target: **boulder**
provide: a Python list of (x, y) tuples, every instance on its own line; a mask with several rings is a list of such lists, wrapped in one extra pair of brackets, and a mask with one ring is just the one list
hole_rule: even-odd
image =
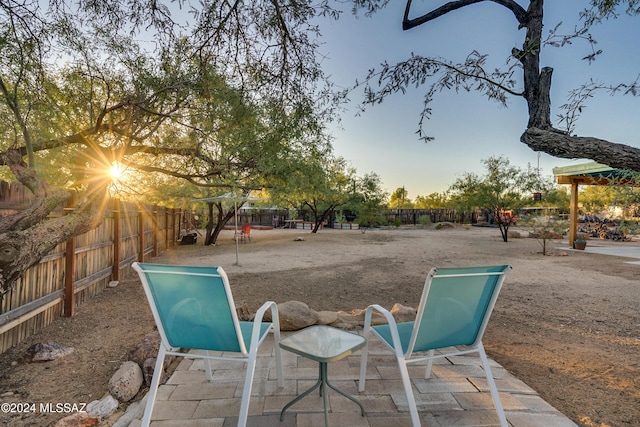
[(100, 400), (96, 400), (89, 403), (86, 408), (86, 412), (95, 417), (98, 417), (103, 419), (108, 417), (114, 413), (117, 409), (119, 405), (119, 401), (109, 394)]
[(143, 381), (143, 376), (142, 371), (139, 365), (131, 360), (123, 363), (109, 381), (109, 393), (121, 402), (128, 402), (138, 393)]
[(337, 320), (330, 324), (330, 326), (341, 329), (350, 330), (356, 328), (363, 323), (358, 320), (357, 316), (354, 316), (349, 313), (340, 310), (337, 314)]
[[(366, 310), (360, 309), (354, 309), (347, 313), (342, 311), (338, 312), (338, 319), (330, 325), (330, 326), (342, 329), (355, 329), (356, 327), (363, 326)], [(385, 316), (378, 312), (373, 311), (372, 316), (372, 325), (378, 325), (387, 323)]]
[(135, 362), (141, 367), (147, 359), (156, 357), (158, 353), (161, 339), (158, 331), (157, 330), (146, 335), (140, 343), (133, 349), (129, 352), (128, 359)]
[(244, 301), (241, 302), (236, 304), (235, 308), (239, 321), (249, 321), (253, 320), (253, 317), (249, 309), (248, 304)]
[(522, 236), (520, 232), (516, 230), (508, 230), (507, 234), (507, 238), (513, 238), (513, 239), (517, 238), (521, 238)]
[[(143, 362), (142, 370), (144, 381), (147, 386), (150, 386), (155, 372), (155, 367), (157, 362), (157, 358), (153, 357), (148, 359)], [(170, 358), (168, 355), (165, 359), (163, 366), (162, 376), (159, 384), (165, 384), (168, 379), (167, 372), (168, 367), (170, 364)], [(175, 359), (171, 355), (171, 360)]]
[(338, 320), (338, 314), (337, 312), (329, 311), (320, 311), (318, 312), (317, 313), (318, 317), (318, 321), (317, 323), (321, 325), (329, 325)]
[(28, 348), (25, 355), (25, 360), (28, 362), (36, 362), (49, 361), (61, 358), (73, 352), (74, 348), (68, 348), (54, 342), (50, 342), (48, 343), (37, 343)]
[[(136, 363), (141, 367), (145, 384), (149, 386), (151, 382), (155, 368), (156, 358), (159, 348), (161, 339), (158, 331), (157, 330), (146, 335), (143, 339), (134, 349), (129, 352), (129, 360), (130, 360)], [(172, 363), (176, 356), (166, 356), (163, 367), (163, 377), (161, 380), (161, 385), (166, 381), (166, 371), (168, 366)]]
[(278, 309), (280, 321), (280, 329), (283, 331), (296, 331), (315, 324), (318, 322), (318, 316), (317, 312), (309, 308), (307, 304), (299, 301), (290, 301), (278, 304)]

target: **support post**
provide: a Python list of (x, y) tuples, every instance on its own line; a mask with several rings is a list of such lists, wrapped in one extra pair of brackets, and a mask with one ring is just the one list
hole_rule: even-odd
[(113, 219), (114, 223), (113, 228), (114, 231), (113, 238), (114, 243), (113, 248), (113, 260), (112, 281), (120, 281), (120, 268), (121, 240), (121, 220), (120, 203), (119, 199), (113, 199)]
[(159, 227), (158, 206), (154, 204), (153, 209), (152, 223), (153, 233), (153, 256), (156, 257), (159, 255), (159, 237), (158, 239)]
[(164, 233), (165, 237), (164, 246), (165, 251), (169, 248), (170, 234), (169, 220), (170, 216), (168, 207), (167, 209), (166, 207), (164, 210), (165, 215), (164, 226), (165, 231)]
[(578, 205), (578, 180), (573, 179), (571, 183), (570, 208), (570, 216), (569, 239), (569, 245), (572, 249), (576, 238), (577, 232)]
[[(65, 317), (73, 317), (75, 314), (75, 286), (76, 248), (76, 238), (72, 237), (66, 241), (65, 256), (64, 294), (64, 305), (63, 309)], [(69, 202), (68, 209), (69, 212), (75, 208), (76, 200), (76, 195), (74, 191)]]
[(138, 226), (139, 230), (138, 249), (138, 262), (144, 262), (145, 237), (144, 222), (144, 206), (140, 203), (138, 211)]

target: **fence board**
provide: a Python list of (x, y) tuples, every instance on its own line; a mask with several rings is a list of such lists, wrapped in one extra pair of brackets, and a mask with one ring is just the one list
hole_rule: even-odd
[[(146, 259), (167, 249), (174, 244), (180, 229), (180, 210), (172, 209), (113, 200), (100, 225), (86, 233), (75, 237), (75, 248), (72, 253), (67, 253), (67, 243), (59, 245), (21, 277), (14, 288), (0, 301), (0, 353), (17, 344), (63, 315), (66, 269), (67, 260), (72, 259), (73, 273), (68, 276), (75, 276), (71, 287), (74, 295), (74, 309), (100, 292), (113, 280), (117, 280), (127, 273), (132, 262)], [(0, 181), (0, 216), (9, 215), (27, 205), (31, 195), (14, 183), (10, 184)]]

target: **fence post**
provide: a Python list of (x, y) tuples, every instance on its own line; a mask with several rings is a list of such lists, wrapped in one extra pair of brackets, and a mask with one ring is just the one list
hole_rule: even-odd
[(138, 215), (139, 236), (138, 243), (138, 262), (144, 262), (144, 247), (145, 249), (144, 238), (145, 233), (144, 226), (144, 206), (141, 204), (139, 204)]
[(113, 260), (112, 281), (120, 281), (120, 270), (119, 266), (120, 264), (121, 242), (121, 220), (120, 203), (119, 199), (113, 199), (113, 219), (114, 223), (113, 232), (114, 233), (113, 238), (114, 243), (113, 248)]
[(153, 256), (156, 257), (159, 255), (158, 244), (159, 246), (158, 232), (159, 234), (158, 219), (158, 206), (154, 204), (153, 209), (152, 225), (153, 231)]
[[(76, 237), (72, 237), (66, 241), (65, 258), (64, 293), (64, 315), (67, 317), (73, 317), (75, 314), (75, 277), (76, 255), (75, 256), (76, 249)], [(75, 192), (72, 192), (72, 196), (67, 207), (71, 210), (75, 207), (76, 197)]]
[(164, 229), (165, 239), (164, 245), (165, 247), (165, 252), (169, 247), (169, 229), (170, 231), (169, 222), (169, 209), (165, 207), (164, 210), (165, 216), (164, 225), (165, 231)]

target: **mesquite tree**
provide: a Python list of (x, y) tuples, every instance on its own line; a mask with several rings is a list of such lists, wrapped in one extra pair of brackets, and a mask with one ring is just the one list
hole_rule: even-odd
[[(104, 206), (109, 182), (106, 171), (115, 162), (148, 174), (162, 173), (197, 185), (232, 188), (256, 185), (262, 175), (279, 172), (280, 150), (289, 151), (288, 141), (322, 131), (322, 115), (332, 104), (322, 102), (326, 87), (316, 59), (316, 28), (308, 22), (318, 15), (333, 13), (323, 2), (270, 0), (248, 2), (217, 0), (49, 0), (0, 1), (0, 178), (21, 181), (34, 195), (34, 202), (25, 210), (0, 218), (0, 297), (12, 289), (18, 277), (58, 244), (95, 226)], [(78, 191), (78, 200), (72, 213), (51, 220), (49, 213), (65, 205), (71, 197), (68, 187)]]
[[(631, 15), (640, 14), (640, 7), (637, 0), (591, 0), (590, 7), (580, 13), (584, 26), (569, 35), (558, 35), (553, 26), (547, 38), (543, 33), (544, 0), (523, 1), (507, 0), (462, 0), (450, 1), (416, 17), (412, 0), (407, 0), (402, 25), (404, 30), (411, 30), (462, 8), (484, 2), (492, 2), (505, 8), (514, 16), (514, 25), (524, 32), (524, 40), (521, 48), (512, 48), (511, 61), (504, 69), (485, 69), (486, 57), (474, 50), (463, 63), (456, 63), (440, 58), (430, 58), (414, 54), (408, 59), (393, 65), (385, 64), (383, 68), (371, 70), (365, 81), (365, 105), (382, 102), (387, 95), (397, 92), (403, 92), (412, 86), (428, 85), (424, 109), (421, 114), (419, 134), (426, 141), (432, 139), (423, 132), (423, 120), (430, 115), (430, 102), (436, 93), (444, 89), (453, 89), (477, 90), (489, 98), (506, 104), (507, 97), (520, 97), (527, 102), (529, 118), (526, 129), (520, 137), (521, 141), (535, 151), (541, 151), (560, 158), (586, 158), (620, 169), (640, 171), (640, 148), (588, 136), (576, 136), (571, 133), (573, 123), (588, 99), (598, 90), (636, 95), (640, 88), (639, 82), (603, 84), (592, 82), (575, 89), (570, 95), (561, 119), (567, 123), (567, 130), (554, 127), (551, 118), (551, 100), (550, 96), (553, 68), (549, 66), (542, 66), (540, 58), (542, 48), (550, 46), (562, 46), (580, 37), (590, 43), (594, 50), (584, 59), (593, 61), (600, 53), (589, 33), (590, 28), (604, 18), (615, 16), (617, 10), (626, 6), (625, 12)], [(364, 8), (369, 15), (388, 5), (389, 0), (354, 0), (355, 9)], [(521, 79), (515, 74), (521, 70)]]

